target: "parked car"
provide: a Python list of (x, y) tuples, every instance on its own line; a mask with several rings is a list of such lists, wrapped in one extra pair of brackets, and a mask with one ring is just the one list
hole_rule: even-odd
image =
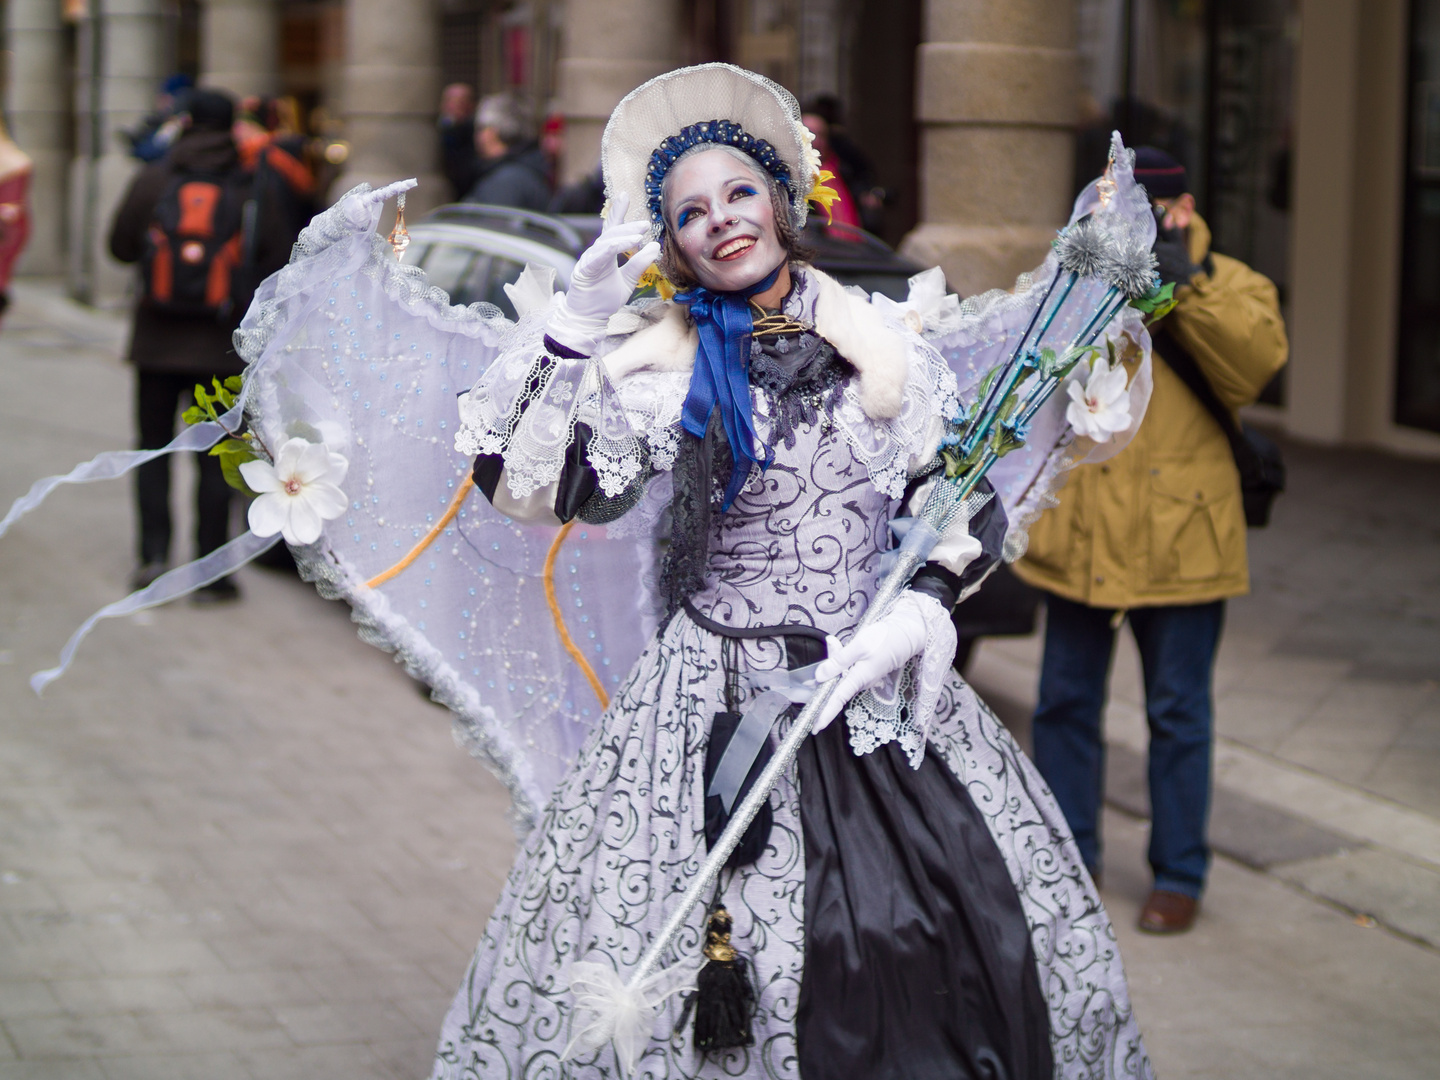
[[(527, 262), (555, 269), (558, 288), (567, 288), (578, 257), (599, 232), (600, 220), (596, 215), (548, 215), (513, 208), (464, 203), (443, 206), (410, 227), (411, 243), (405, 254), (405, 262), (424, 268), (431, 284), (445, 290), (455, 304), (490, 302), (514, 319), (516, 314), (502, 287), (517, 280)], [(902, 301), (908, 294), (908, 278), (924, 268), (897, 253), (877, 237), (849, 226), (812, 221), (804, 231), (803, 242), (814, 254), (813, 264), (841, 282)]]
[(403, 260), (425, 270), (430, 284), (446, 291), (454, 304), (491, 303), (512, 319), (517, 315), (503, 288), (518, 279), (527, 263), (553, 268), (559, 288), (567, 288), (578, 256), (589, 241), (563, 218), (512, 208), (461, 203), (442, 207), (408, 228), (411, 239)]

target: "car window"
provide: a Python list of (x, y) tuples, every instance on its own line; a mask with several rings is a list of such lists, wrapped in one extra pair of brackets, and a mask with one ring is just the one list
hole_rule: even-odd
[(476, 253), (473, 248), (446, 242), (438, 242), (429, 249), (420, 265), (424, 268), (430, 284), (444, 290), (450, 294), (452, 303), (469, 303), (457, 294), (466, 280)]
[(507, 317), (513, 320), (518, 319), (517, 313), (504, 289), (505, 285), (517, 281), (524, 269), (524, 264), (513, 260), (495, 256), (491, 261), (488, 285), (483, 299), (501, 309)]
[(464, 276), (451, 291), (451, 303), (459, 305), (468, 305), (485, 299), (491, 264), (494, 258), (485, 252), (476, 252), (473, 260), (467, 268)]

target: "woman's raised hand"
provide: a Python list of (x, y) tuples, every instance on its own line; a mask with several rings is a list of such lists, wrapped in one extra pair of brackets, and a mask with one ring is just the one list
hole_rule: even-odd
[(840, 675), (840, 681), (814, 722), (812, 731), (817, 734), (829, 726), (855, 695), (875, 685), (919, 654), (927, 645), (928, 627), (922, 605), (927, 602), (935, 604), (935, 600), (905, 591), (887, 614), (877, 622), (859, 631), (844, 645), (832, 636), (827, 639), (828, 657), (816, 667), (815, 680), (820, 685)]
[[(608, 321), (630, 298), (640, 278), (659, 257), (661, 248), (657, 242), (644, 242), (650, 228), (647, 221), (625, 222), (624, 217), (628, 207), (628, 196), (621, 194), (609, 209), (600, 234), (580, 257), (572, 274), (570, 288), (557, 301), (546, 324), (547, 334), (561, 345), (585, 355), (591, 355), (605, 334)], [(640, 247), (623, 266), (617, 264), (618, 255)]]

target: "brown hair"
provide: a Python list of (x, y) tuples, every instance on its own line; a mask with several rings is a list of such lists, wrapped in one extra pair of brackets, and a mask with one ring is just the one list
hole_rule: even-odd
[[(765, 186), (770, 195), (777, 238), (780, 245), (787, 253), (787, 261), (792, 264), (808, 260), (812, 253), (802, 244), (792, 216), (788, 193), (760, 164), (742, 152), (721, 144), (700, 144), (680, 156), (675, 163), (700, 152), (715, 149), (724, 150), (745, 162)], [(667, 189), (662, 187), (662, 214), (664, 230), (660, 240), (662, 250), (657, 265), (661, 273), (679, 290), (689, 290), (699, 284), (694, 276), (674, 234), (668, 214), (663, 213)]]

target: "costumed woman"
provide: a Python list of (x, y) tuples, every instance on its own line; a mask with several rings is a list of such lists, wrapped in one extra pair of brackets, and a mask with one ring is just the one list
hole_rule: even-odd
[[(878, 583), (893, 520), (923, 496), (946, 420), (956, 414), (956, 377), (934, 347), (806, 263), (797, 239), (814, 170), (793, 98), (750, 72), (715, 65), (663, 75), (625, 98), (607, 125), (602, 160), (611, 198), (605, 227), (544, 319), (542, 339), (509, 348), (462, 400), (460, 447), (477, 451), (474, 479), (497, 509), (519, 521), (607, 523), (633, 510), (663, 481), (669, 540), (659, 577), (664, 623), (621, 685), (528, 838), (443, 1027), (434, 1077), (622, 1076), (612, 1047), (588, 1045), (570, 993), (577, 960), (632, 967), (694, 874), (733, 804), (799, 706), (770, 690), (815, 663), (813, 682), (844, 675), (808, 742), (723, 873), (710, 906), (729, 915), (728, 949), (696, 909), (674, 952), (741, 965), (740, 1019), (728, 1027), (706, 984), (667, 999), (634, 1068), (643, 1077), (955, 1078), (1149, 1075), (1111, 930), (1055, 802), (1009, 736), (950, 667), (956, 644), (948, 613), (998, 559), (1007, 529), (1003, 503), (993, 498), (942, 542), (887, 617), (852, 635)], [(663, 276), (681, 291), (669, 302), (624, 306), (656, 258)]]
[[(0, 533), (57, 484), (112, 477), (159, 453), (210, 448), (256, 492), (247, 534), (91, 617), (35, 688), (58, 676), (93, 622), (164, 601), (225, 574), (281, 539), (325, 595), (347, 600), (367, 639), (394, 652), (456, 715), (459, 734), (510, 786), (523, 846), (441, 1030), (435, 1080), (504, 1077), (945, 1080), (1151, 1077), (1112, 930), (1058, 806), (1007, 732), (950, 666), (956, 645), (949, 612), (1001, 557), (1013, 558), (1068, 467), (1124, 447), (1148, 396), (1148, 340), (1137, 301), (1152, 291), (1154, 220), (1117, 139), (1111, 172), (1078, 199), (1074, 219), (1035, 276), (960, 305), (936, 270), (916, 277), (904, 305), (847, 289), (806, 263), (798, 238), (821, 175), (794, 97), (759, 75), (716, 63), (658, 76), (620, 102), (603, 136), (606, 224), (562, 293), (532, 268), (509, 290), (519, 322), (484, 304), (460, 309), (404, 260), (403, 225), (386, 242), (374, 233), (384, 201), (414, 183), (353, 191), (303, 231), (290, 264), (263, 284), (236, 338), (246, 376), (199, 398), (192, 427), (164, 451), (114, 452), (36, 486), (0, 523)], [(955, 489), (959, 523), (930, 531), (928, 559), (892, 604), (890, 567), (914, 560), (939, 492)], [(981, 462), (990, 482), (963, 491), (951, 481)], [(631, 299), (656, 267), (663, 298)], [(713, 886), (708, 866), (744, 828)], [(1040, 347), (1051, 331), (1076, 348)]]

